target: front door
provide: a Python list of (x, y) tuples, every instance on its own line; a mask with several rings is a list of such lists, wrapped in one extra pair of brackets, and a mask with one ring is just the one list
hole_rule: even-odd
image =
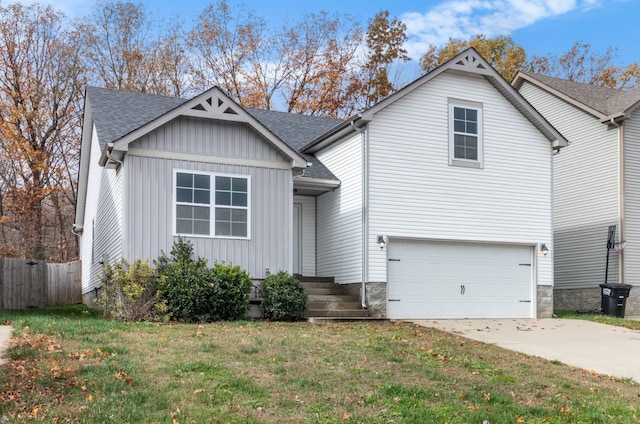
[(302, 221), (301, 217), (302, 211), (302, 204), (293, 204), (293, 254), (292, 265), (294, 274), (301, 274), (301, 263), (302, 255), (301, 251), (302, 243), (301, 239), (302, 235), (301, 225)]

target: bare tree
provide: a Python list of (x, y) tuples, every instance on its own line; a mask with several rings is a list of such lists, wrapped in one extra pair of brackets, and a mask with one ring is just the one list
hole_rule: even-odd
[[(0, 158), (3, 164), (0, 177), (3, 182), (3, 225), (12, 230), (14, 247), (19, 255), (34, 257), (47, 256), (47, 235), (51, 233), (67, 247), (73, 250), (69, 241), (71, 223), (69, 217), (60, 215), (60, 226), (50, 225), (49, 217), (62, 213), (63, 204), (75, 206), (75, 183), (79, 145), (79, 119), (81, 112), (82, 88), (85, 82), (81, 53), (82, 40), (78, 32), (68, 27), (64, 16), (49, 6), (13, 4), (7, 7), (0, 7)], [(10, 238), (5, 231), (5, 245)], [(55, 195), (57, 202), (50, 202)]]

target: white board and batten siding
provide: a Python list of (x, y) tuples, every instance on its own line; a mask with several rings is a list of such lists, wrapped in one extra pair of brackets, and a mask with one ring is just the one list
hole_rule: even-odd
[(317, 274), (321, 276), (333, 276), (338, 283), (353, 283), (362, 282), (362, 234), (363, 230), (362, 137), (361, 132), (355, 132), (351, 135), (316, 154), (316, 156), (341, 182), (340, 187), (331, 192), (325, 193), (317, 197)]
[[(387, 252), (376, 246), (376, 234), (385, 235), (392, 239), (473, 242), (522, 246), (531, 249), (541, 243), (552, 245), (552, 211), (551, 196), (552, 152), (550, 142), (489, 83), (483, 78), (445, 72), (379, 112), (369, 126), (369, 281), (387, 281)], [(482, 169), (449, 166), (448, 107), (450, 99), (476, 102), (482, 104), (484, 153)], [(544, 257), (536, 255), (533, 267), (536, 273), (529, 285), (531, 291), (535, 291), (535, 284), (553, 285), (553, 254)]]
[[(299, 273), (305, 276), (316, 276), (316, 198), (311, 196), (294, 195), (293, 199), (294, 205), (298, 205), (300, 209), (300, 221), (298, 226), (299, 236), (298, 245), (294, 239), (293, 248), (298, 247), (299, 251)], [(295, 229), (294, 230), (294, 237), (296, 236)], [(296, 267), (293, 266), (294, 272)], [(293, 257), (296, 257), (294, 253)]]
[(241, 266), (255, 278), (265, 278), (267, 268), (271, 272), (291, 269), (291, 237), (293, 194), (292, 172), (285, 157), (251, 129), (241, 124), (194, 118), (178, 118), (132, 143), (125, 161), (127, 173), (125, 238), (127, 248), (123, 255), (130, 260), (137, 258), (153, 260), (163, 251), (167, 254), (176, 238), (173, 233), (173, 207), (174, 195), (173, 178), (175, 170), (187, 170), (229, 174), (246, 175), (250, 177), (250, 239), (236, 239), (186, 236), (193, 243), (195, 255), (206, 258), (211, 265), (216, 261), (223, 261)]
[(97, 133), (94, 127), (93, 134), (93, 142), (91, 146), (87, 197), (85, 210), (84, 225), (81, 241), (82, 281), (82, 295), (100, 286), (99, 276), (102, 272), (104, 259), (112, 262), (122, 257), (122, 234), (123, 222), (122, 215), (123, 207), (122, 203), (123, 199), (122, 184), (123, 177), (122, 170), (108, 169), (100, 167), (98, 163), (101, 154), (97, 140)]
[(624, 156), (625, 164), (624, 168), (625, 200), (626, 240), (626, 245), (624, 251), (626, 274), (624, 283), (636, 285), (640, 284), (640, 110), (636, 109), (631, 114), (630, 118), (624, 122)]
[[(594, 287), (603, 282), (606, 264), (606, 244), (609, 225), (619, 225), (619, 153), (618, 130), (600, 123), (598, 118), (570, 104), (533, 84), (525, 81), (519, 92), (561, 133), (569, 137), (570, 144), (554, 157), (554, 210), (555, 284), (556, 288), (573, 288)], [(610, 255), (609, 282), (618, 282), (618, 255)]]

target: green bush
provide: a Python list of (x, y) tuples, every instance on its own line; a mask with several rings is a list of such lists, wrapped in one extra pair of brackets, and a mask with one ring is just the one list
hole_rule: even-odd
[(250, 309), (249, 297), (253, 284), (250, 275), (238, 266), (221, 262), (217, 262), (211, 270), (216, 284), (216, 293), (217, 297), (216, 308), (218, 319), (227, 320), (236, 320), (244, 318), (246, 313)]
[(307, 297), (303, 287), (300, 282), (291, 275), (284, 271), (281, 271), (276, 274), (269, 275), (265, 280), (263, 284), (264, 300), (263, 310), (265, 318), (277, 321), (296, 321), (304, 318), (304, 312), (306, 307)]
[(158, 298), (157, 294), (158, 284), (158, 275), (155, 269), (150, 267), (147, 261), (136, 260), (131, 266), (125, 259), (121, 259), (112, 265), (108, 263), (104, 268), (104, 275), (100, 276), (101, 284), (101, 289), (95, 304), (102, 309), (105, 315), (111, 318), (126, 321), (156, 320), (162, 317), (166, 312), (166, 307)]
[(215, 263), (213, 268), (208, 268), (206, 260), (199, 258), (192, 260), (193, 248), (190, 242), (180, 238), (174, 243), (169, 258), (163, 252), (157, 262), (159, 272), (161, 276), (160, 283), (160, 296), (166, 304), (169, 312), (174, 319), (189, 322), (208, 322), (220, 320), (234, 320), (243, 318), (249, 307), (249, 294), (252, 287), (251, 277), (238, 266), (222, 263)]

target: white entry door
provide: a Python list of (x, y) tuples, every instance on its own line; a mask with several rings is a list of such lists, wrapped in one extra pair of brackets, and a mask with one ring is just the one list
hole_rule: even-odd
[(388, 243), (388, 317), (393, 319), (452, 318), (527, 318), (533, 316), (533, 247), (494, 244), (393, 240)]
[(295, 274), (301, 274), (301, 268), (302, 252), (301, 254), (302, 242), (301, 238), (302, 236), (302, 231), (301, 227), (302, 223), (302, 204), (293, 204), (293, 237), (292, 268), (293, 266), (292, 272)]

